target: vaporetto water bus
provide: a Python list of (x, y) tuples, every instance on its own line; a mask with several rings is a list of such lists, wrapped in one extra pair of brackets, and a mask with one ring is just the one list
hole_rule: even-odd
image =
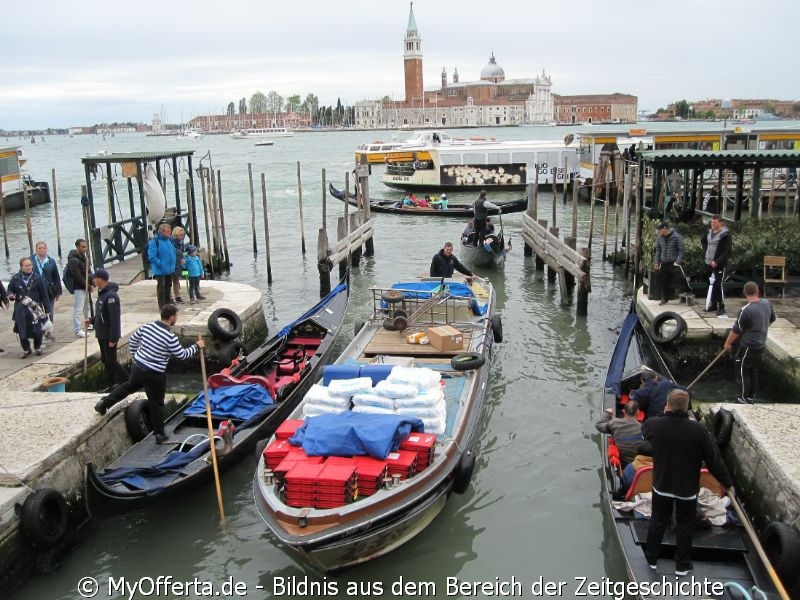
[(274, 137), (293, 137), (295, 132), (284, 127), (270, 127), (268, 128), (252, 128), (239, 130), (231, 133), (230, 137), (237, 139), (265, 138)]
[(413, 151), (413, 161), (403, 164), (389, 162), (381, 181), (387, 186), (401, 190), (418, 192), (463, 191), (486, 189), (521, 190), (537, 179), (539, 187), (552, 187), (553, 183), (562, 184), (580, 171), (578, 144), (568, 136), (564, 141), (555, 140), (486, 142), (463, 146), (450, 145), (446, 146), (432, 144)]
[(429, 131), (422, 131), (416, 136), (408, 140), (400, 141), (394, 139), (390, 141), (376, 140), (370, 143), (360, 144), (356, 150), (355, 157), (357, 164), (376, 164), (413, 162), (417, 160), (415, 151), (432, 145), (441, 146), (471, 146), (484, 143), (498, 143), (492, 138), (480, 137), (456, 138), (441, 130), (433, 130)]

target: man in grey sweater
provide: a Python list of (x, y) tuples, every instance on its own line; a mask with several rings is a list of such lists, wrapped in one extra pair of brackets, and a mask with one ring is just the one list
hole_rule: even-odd
[(638, 403), (634, 400), (630, 400), (624, 405), (622, 418), (615, 418), (613, 408), (606, 409), (601, 418), (595, 425), (598, 431), (612, 436), (619, 450), (621, 462), (625, 465), (632, 462), (637, 454), (638, 445), (642, 440), (640, 423), (637, 419)]
[(674, 273), (676, 268), (684, 261), (684, 241), (681, 235), (676, 229), (672, 229), (667, 222), (662, 221), (657, 225), (658, 233), (655, 250), (655, 270), (662, 272), (662, 299), (658, 305), (665, 305), (671, 299)]

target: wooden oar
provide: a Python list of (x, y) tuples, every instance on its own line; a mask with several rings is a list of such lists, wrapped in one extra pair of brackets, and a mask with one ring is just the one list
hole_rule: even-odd
[[(225, 517), (224, 510), (217, 459), (210, 403), (207, 380), (204, 348), (200, 346), (199, 350), (200, 356), (201, 372), (203, 383), (208, 432), (216, 490), (221, 522), (225, 522)], [(198, 340), (203, 339), (199, 335)]]
[(689, 389), (697, 383), (701, 378), (707, 374), (710, 370), (727, 351), (724, 347), (719, 353), (707, 367), (686, 387)]
[(774, 584), (779, 595), (782, 600), (791, 600), (787, 592), (770, 562), (756, 534), (751, 525), (747, 516), (743, 511), (738, 501), (732, 493), (728, 490), (726, 494), (730, 499), (740, 521), (743, 525), (767, 571)]

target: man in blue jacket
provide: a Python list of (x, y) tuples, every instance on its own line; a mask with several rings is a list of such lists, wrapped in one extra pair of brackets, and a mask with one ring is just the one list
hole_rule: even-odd
[(151, 274), (157, 283), (157, 296), (159, 309), (170, 303), (170, 298), (172, 278), (176, 263), (176, 256), (175, 247), (171, 239), (171, 226), (165, 222), (159, 226), (157, 234), (148, 242), (148, 259), (151, 264)]

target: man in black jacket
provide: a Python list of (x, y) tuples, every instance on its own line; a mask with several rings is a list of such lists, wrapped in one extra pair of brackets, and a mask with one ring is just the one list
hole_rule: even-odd
[(700, 471), (704, 461), (710, 473), (725, 487), (733, 491), (731, 478), (707, 429), (700, 423), (688, 417), (689, 394), (684, 390), (671, 390), (663, 417), (645, 420), (642, 429), (642, 437), (653, 445), (653, 478), (652, 513), (649, 527), (645, 554), (651, 569), (655, 570), (660, 553), (660, 548), (664, 533), (669, 526), (674, 504), (676, 517), (676, 527), (675, 574), (681, 576), (692, 570), (691, 555), (692, 537), (699, 489)]
[(711, 217), (710, 231), (701, 238), (701, 245), (705, 253), (705, 261), (710, 283), (706, 303), (706, 312), (716, 312), (717, 316), (724, 317), (725, 313), (722, 285), (725, 273), (725, 269), (731, 252), (732, 240), (729, 230), (723, 223), (720, 215), (716, 214)]
[(453, 246), (452, 242), (446, 242), (441, 250), (433, 256), (429, 273), (431, 277), (443, 277), (448, 278), (452, 276), (454, 269), (465, 275), (471, 280), (473, 275), (457, 258), (453, 253)]
[[(74, 287), (73, 324), (74, 333), (78, 337), (86, 337), (87, 333), (81, 327), (82, 322), (86, 319), (87, 313), (87, 308), (86, 279), (88, 271), (87, 265), (88, 259), (88, 242), (82, 238), (75, 241), (75, 248), (69, 252), (67, 262), (67, 267), (71, 275)], [(91, 292), (93, 288), (90, 275), (89, 280), (88, 291)]]
[(94, 282), (99, 290), (94, 317), (85, 323), (94, 325), (96, 338), (100, 349), (101, 359), (111, 383), (111, 390), (114, 386), (128, 381), (129, 375), (127, 371), (117, 360), (117, 353), (118, 343), (121, 336), (121, 306), (117, 284), (109, 281), (109, 273), (103, 269), (98, 269), (94, 274)]

